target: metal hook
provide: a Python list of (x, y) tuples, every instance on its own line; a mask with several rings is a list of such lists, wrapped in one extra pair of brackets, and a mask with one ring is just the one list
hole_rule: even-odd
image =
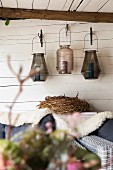
[(18, 0), (16, 0), (17, 7), (18, 9)]
[(42, 28), (40, 31), (40, 35), (38, 32), (38, 36), (40, 40), (41, 46), (42, 48), (43, 46), (43, 37)]
[(48, 2), (46, 10), (48, 10), (48, 8), (50, 4), (50, 1), (52, 0), (48, 0)]
[(90, 42), (91, 46), (93, 43), (92, 34), (93, 36), (92, 27), (90, 27), (90, 28)]
[(66, 24), (66, 29), (65, 27), (66, 31), (66, 37), (69, 30), (69, 24)]
[(0, 0), (0, 2), (3, 9), (3, 5), (2, 0)]
[(32, 2), (32, 8), (33, 10), (34, 0)]

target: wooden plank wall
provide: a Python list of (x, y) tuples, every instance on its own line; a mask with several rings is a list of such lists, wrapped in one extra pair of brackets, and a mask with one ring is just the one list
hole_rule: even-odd
[[(13, 68), (18, 72), (19, 65), (23, 65), (23, 71), (22, 76), (25, 76), (29, 73), (32, 61), (32, 41), (33, 37), (37, 35), (40, 31), (41, 28), (44, 33), (44, 37), (46, 41), (47, 45), (46, 57), (45, 57), (49, 71), (49, 76), (45, 82), (33, 82), (30, 78), (24, 85), (24, 90), (17, 102), (14, 108), (15, 111), (21, 111), (19, 112), (35, 110), (37, 104), (47, 96), (61, 95), (74, 96), (79, 92), (79, 97), (82, 99), (86, 99), (91, 105), (91, 107), (97, 111), (104, 111), (106, 110), (113, 111), (113, 24), (82, 23), (70, 22), (70, 25), (72, 33), (72, 38), (71, 47), (74, 51), (74, 69), (72, 75), (59, 75), (56, 70), (56, 51), (59, 47), (59, 32), (61, 28), (65, 27), (66, 22), (55, 21), (33, 20), (21, 20), (17, 21), (11, 21), (9, 26), (5, 26), (4, 21), (0, 21), (0, 85), (0, 111), (8, 111), (7, 105), (9, 105), (12, 101), (18, 89), (18, 83), (14, 76), (9, 69), (7, 65), (7, 56), (10, 55), (11, 57), (11, 61)], [(85, 80), (80, 73), (84, 57), (84, 36), (88, 33), (91, 26), (92, 26), (93, 30), (98, 37), (99, 43), (98, 56), (102, 72), (98, 80)], [(44, 51), (44, 48), (41, 50), (40, 45), (38, 38), (34, 44), (34, 51), (37, 52)], [(86, 42), (86, 47), (96, 49), (96, 39), (92, 42), (94, 43), (92, 48), (89, 44), (89, 41)], [(64, 33), (62, 36), (64, 41)], [(67, 43), (68, 39), (65, 43)]]

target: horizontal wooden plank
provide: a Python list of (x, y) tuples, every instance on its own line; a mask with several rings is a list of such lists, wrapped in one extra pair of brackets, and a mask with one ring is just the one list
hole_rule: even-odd
[[(91, 111), (99, 111), (97, 112), (109, 111), (113, 112), (113, 104), (112, 106), (113, 100), (107, 100), (109, 101), (105, 100), (96, 100), (98, 101), (90, 100), (92, 101), (87, 101), (89, 102), (91, 107)], [(30, 103), (32, 104), (28, 103), (24, 104), (26, 103), (22, 104), (16, 104), (13, 110), (13, 112), (17, 112), (22, 113), (25, 111), (29, 112), (28, 113), (29, 115), (31, 110), (32, 111), (36, 110), (36, 103)], [(2, 104), (0, 104), (0, 111), (3, 112), (8, 111), (8, 107), (7, 109), (6, 105)], [(106, 102), (108, 103), (106, 106)]]
[(113, 1), (108, 1), (108, 3), (104, 6), (103, 7), (100, 11), (101, 12), (105, 11), (104, 12), (110, 11), (113, 12), (113, 7), (112, 9), (113, 3)]
[(62, 10), (65, 3), (65, 0), (62, 0), (62, 3), (61, 0), (53, 0), (55, 1), (51, 1), (49, 4), (48, 9), (51, 10)]
[(68, 11), (71, 4), (71, 1), (70, 0), (66, 0), (64, 5), (62, 9), (62, 10), (67, 11)]
[(80, 2), (82, 6), (81, 0), (75, 0), (74, 1), (73, 0), (71, 4), (70, 8), (71, 6), (70, 10), (73, 10), (71, 11), (76, 10), (77, 12), (78, 9), (79, 4), (80, 6)]
[[(90, 101), (89, 102), (91, 107), (91, 111), (99, 111), (97, 112), (109, 111), (113, 112), (113, 104), (112, 106), (113, 100), (108, 100), (108, 102), (107, 107), (106, 104), (107, 101), (106, 100), (92, 101), (94, 100)], [(13, 112), (17, 112), (22, 113), (25, 111), (29, 112), (28, 113), (29, 115), (31, 110), (32, 111), (36, 110), (36, 104), (34, 103), (30, 103), (32, 104), (28, 103), (24, 104), (26, 103), (22, 104), (16, 104), (13, 110)], [(0, 105), (0, 111), (3, 112), (7, 112), (8, 110), (8, 109), (5, 105), (1, 104)]]
[[(32, 9), (47, 9), (48, 4), (48, 0), (43, 0), (45, 1), (39, 0), (38, 1), (34, 1), (33, 6), (30, 6), (34, 8)], [(23, 5), (23, 2), (22, 3)], [(26, 7), (25, 6), (25, 8), (26, 8)]]
[[(55, 85), (60, 82), (63, 84), (73, 84), (73, 86), (81, 84), (83, 84), (87, 86), (89, 86), (93, 84), (95, 85), (96, 84), (108, 84), (108, 85), (113, 82), (113, 74), (102, 74), (98, 77), (100, 78), (96, 80), (85, 80), (81, 74), (62, 74), (64, 75), (60, 74), (55, 74), (57, 75), (49, 75), (46, 81), (47, 82), (34, 82), (30, 79), (24, 83), (26, 89), (28, 85), (28, 88), (32, 86), (34, 86), (34, 88), (38, 85), (39, 87), (39, 84), (41, 88), (41, 85), (45, 85), (46, 87), (46, 84), (51, 85)], [(15, 77), (14, 76), (10, 77), (11, 76), (2, 77), (1, 75), (0, 80), (0, 88), (7, 88), (12, 86), (13, 87), (17, 87), (18, 85), (18, 83)], [(111, 88), (112, 86), (111, 84)]]
[(5, 0), (2, 2), (2, 4), (3, 6), (8, 7), (16, 8), (17, 6), (17, 4), (15, 0), (7, 0), (9, 1)]
[[(23, 2), (23, 0), (19, 0), (18, 3), (18, 8), (24, 8), (31, 9), (32, 8), (32, 4), (31, 0), (28, 0)], [(7, 5), (8, 3), (10, 8), (12, 3), (7, 2)], [(8, 0), (6, 0), (6, 1), (7, 1)]]
[[(58, 81), (56, 85), (53, 80), (53, 82), (48, 83), (48, 81), (44, 82), (35, 82), (33, 86), (24, 86), (23, 89), (24, 90), (20, 97), (19, 96), (19, 101), (29, 101), (40, 100), (44, 97), (48, 95), (61, 95), (65, 94), (71, 96), (76, 96), (77, 92), (79, 92), (81, 96), (82, 93), (88, 93), (90, 96), (89, 95), (89, 99), (107, 99), (113, 99), (113, 94), (111, 94), (110, 93), (110, 89), (112, 92), (113, 88), (113, 84), (111, 83), (102, 83), (98, 80), (100, 79), (94, 81), (92, 79), (92, 83), (90, 83), (83, 79), (84, 80), (80, 83), (67, 82), (63, 83), (63, 81), (60, 81), (60, 87), (59, 89), (58, 83)], [(10, 87), (8, 88), (0, 88), (0, 95), (1, 93), (0, 100), (1, 102), (8, 101), (12, 101), (14, 97), (18, 90), (18, 87)], [(101, 94), (100, 97), (98, 94), (96, 98), (96, 94), (95, 94), (94, 98), (90, 94), (92, 94), (94, 93)], [(105, 95), (108, 91), (108, 95), (105, 98)], [(82, 97), (87, 99), (87, 94), (86, 95), (86, 96)], [(102, 97), (102, 92), (104, 97), (104, 98)], [(4, 94), (8, 94), (6, 99), (6, 95)], [(68, 79), (67, 80), (68, 82)], [(33, 82), (32, 83), (33, 85)], [(85, 83), (86, 82), (88, 83)], [(109, 95), (110, 94), (110, 97)]]
[[(28, 111), (29, 115), (30, 114), (30, 110), (34, 111), (35, 109), (36, 111), (36, 105), (38, 104), (34, 103), (25, 103), (21, 104), (23, 103), (17, 104), (17, 102), (14, 106), (13, 111), (21, 112), (24, 111)], [(11, 106), (7, 104), (0, 104), (0, 111), (3, 112), (8, 112), (9, 110), (7, 106)]]
[(79, 12), (63, 11), (46, 10), (27, 9), (7, 8), (0, 8), (0, 17), (5, 18), (11, 18), (32, 19), (41, 19), (54, 20), (58, 20), (73, 21), (77, 21), (94, 22), (100, 22), (113, 23), (113, 14), (111, 13), (105, 13), (85, 12)]
[[(81, 12), (81, 10), (85, 11), (96, 12), (106, 3), (106, 0), (99, 1), (97, 0), (93, 0), (89, 1), (85, 0), (81, 6), (78, 10), (80, 10)], [(109, 12), (109, 11), (110, 10), (106, 11)]]
[[(113, 103), (112, 105), (113, 101), (113, 100), (102, 100), (98, 101), (99, 100), (95, 101), (90, 101), (90, 104), (92, 108), (92, 110), (95, 110), (99, 112), (105, 111), (109, 111), (113, 112)], [(107, 102), (107, 106), (106, 104)]]

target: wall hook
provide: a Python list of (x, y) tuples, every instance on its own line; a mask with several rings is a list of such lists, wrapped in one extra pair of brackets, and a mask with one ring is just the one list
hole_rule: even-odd
[(93, 42), (92, 35), (93, 37), (92, 27), (90, 27), (90, 43), (92, 46)]
[(41, 47), (43, 47), (43, 33), (41, 28), (40, 33), (40, 35), (38, 32), (39, 40), (40, 38)]
[(66, 31), (66, 36), (67, 36), (69, 29), (69, 24), (66, 24), (66, 29), (65, 27)]

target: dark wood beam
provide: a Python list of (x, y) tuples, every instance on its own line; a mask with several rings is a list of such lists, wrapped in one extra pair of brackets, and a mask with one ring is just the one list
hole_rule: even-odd
[(106, 23), (113, 23), (113, 13), (109, 13), (93, 12), (79, 12), (65, 11), (61, 11), (47, 10), (31, 9), (9, 8), (4, 8), (0, 7), (0, 18), (6, 18), (25, 19), (39, 19), (52, 20), (56, 20), (73, 21), (91, 22), (99, 23), (97, 22)]

